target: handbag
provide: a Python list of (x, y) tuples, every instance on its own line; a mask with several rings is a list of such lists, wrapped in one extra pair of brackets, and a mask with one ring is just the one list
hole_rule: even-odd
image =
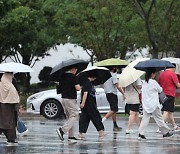
[(132, 85), (135, 90), (137, 91), (140, 103), (142, 103), (142, 95), (141, 94), (134, 85)]
[(17, 131), (20, 133), (22, 133), (26, 131), (27, 129), (25, 125), (21, 119), (19, 118), (18, 118)]
[(159, 94), (159, 100), (160, 104), (163, 104), (168, 98), (163, 91), (160, 93)]

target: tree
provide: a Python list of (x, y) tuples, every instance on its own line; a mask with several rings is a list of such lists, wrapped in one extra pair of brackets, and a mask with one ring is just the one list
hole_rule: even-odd
[(66, 0), (61, 6), (57, 12), (54, 18), (55, 21), (58, 25), (59, 29), (66, 31), (66, 40), (71, 43), (76, 44), (82, 47), (86, 50), (91, 51), (92, 55), (90, 56), (96, 56), (97, 60), (100, 60), (112, 57), (119, 57), (124, 59), (127, 51), (128, 50), (136, 48), (134, 40), (135, 35), (133, 35), (135, 32), (137, 30), (132, 27), (137, 24), (135, 15), (133, 17), (133, 12), (124, 4), (117, 0), (108, 0), (104, 1), (100, 0), (80, 0), (82, 1), (77, 0), (72, 2), (71, 0)]
[[(0, 49), (4, 49), (6, 55), (10, 55), (16, 61), (30, 66), (33, 67), (34, 65), (39, 59), (49, 55), (48, 52), (51, 47), (55, 44), (55, 37), (51, 34), (51, 28), (54, 33), (55, 30), (51, 27), (49, 25), (47, 16), (45, 16), (43, 9), (44, 0), (24, 0), (18, 1), (14, 1), (19, 3), (14, 6), (16, 7), (12, 7), (6, 12), (4, 12), (4, 14), (1, 19), (0, 24), (0, 33), (1, 37), (0, 40), (1, 44), (1, 48)], [(24, 87), (26, 87), (25, 91), (29, 90), (30, 88), (30, 75), (28, 74), (24, 79)], [(4, 6), (6, 7), (6, 1), (3, 1)], [(10, 2), (12, 1), (7, 1)]]
[(148, 42), (144, 42), (151, 48), (150, 53), (151, 51), (153, 57), (156, 58), (164, 56), (169, 56), (167, 55), (172, 54), (173, 57), (179, 48), (180, 37), (179, 36), (179, 30), (178, 25), (180, 25), (179, 15), (180, 13), (179, 9), (180, 5), (180, 1), (176, 0), (167, 0), (165, 4), (164, 1), (158, 0), (150, 0), (152, 1), (144, 0), (132, 0), (134, 1), (129, 0), (128, 2), (126, 1), (128, 5), (130, 5), (139, 16), (144, 23), (144, 27), (146, 31), (148, 39)]

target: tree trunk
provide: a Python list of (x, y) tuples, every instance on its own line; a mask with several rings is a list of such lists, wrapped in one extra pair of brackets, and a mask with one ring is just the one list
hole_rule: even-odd
[[(31, 78), (30, 73), (25, 73), (27, 74), (23, 75), (23, 82), (24, 92), (30, 92), (30, 80)], [(23, 57), (22, 63), (26, 65), (29, 65), (30, 60), (29, 56), (26, 55), (26, 57)]]

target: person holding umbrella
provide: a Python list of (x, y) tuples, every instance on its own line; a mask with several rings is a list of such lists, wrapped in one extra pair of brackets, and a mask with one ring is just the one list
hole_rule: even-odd
[(81, 71), (85, 69), (87, 67), (88, 63), (88, 62), (85, 61), (80, 59), (74, 59), (72, 58), (61, 62), (57, 65), (53, 67), (51, 73), (50, 73), (52, 80), (58, 81), (59, 83), (57, 91), (58, 94), (60, 91), (62, 98), (62, 104), (64, 108), (67, 120), (64, 124), (63, 126), (58, 129), (56, 129), (56, 131), (60, 139), (63, 141), (64, 139), (63, 135), (68, 132), (68, 141), (76, 142), (77, 140), (78, 139), (74, 137), (74, 126), (73, 126), (76, 120), (78, 120), (79, 116), (79, 107), (77, 103), (77, 91), (79, 91), (81, 89), (76, 76), (76, 73)]
[(110, 70), (112, 77), (105, 82), (104, 84), (104, 88), (106, 95), (106, 97), (110, 105), (111, 110), (103, 117), (102, 122), (103, 122), (107, 119), (112, 116), (113, 123), (114, 127), (113, 126), (113, 131), (118, 131), (122, 129), (122, 128), (117, 125), (116, 118), (116, 113), (118, 110), (118, 103), (117, 90), (122, 93), (124, 101), (125, 99), (125, 94), (123, 90), (119, 85), (116, 73), (116, 67), (112, 66), (109, 66), (108, 69)]
[(131, 134), (135, 132), (131, 129), (133, 122), (135, 122), (139, 129), (140, 124), (139, 113), (139, 107), (141, 102), (140, 101), (139, 97), (139, 93), (141, 93), (142, 83), (140, 78), (137, 79), (137, 80), (126, 87), (125, 86), (124, 90), (126, 94), (126, 99), (125, 114), (126, 112), (129, 116), (128, 125), (126, 130), (126, 134)]
[(65, 68), (68, 70), (63, 74), (61, 75), (60, 86), (61, 86), (62, 102), (65, 112), (67, 120), (63, 126), (56, 130), (59, 137), (63, 142), (64, 138), (63, 135), (68, 132), (69, 134), (68, 141), (70, 141), (74, 142), (78, 139), (74, 137), (74, 126), (73, 126), (75, 121), (78, 120), (79, 116), (77, 100), (77, 92), (75, 91), (79, 91), (81, 89), (75, 74), (76, 74), (77, 70), (77, 65), (71, 65)]
[(92, 72), (87, 72), (87, 78), (82, 85), (81, 96), (81, 100), (80, 104), (81, 112), (79, 122), (79, 132), (78, 139), (83, 140), (85, 139), (84, 133), (85, 135), (86, 133), (90, 122), (91, 120), (95, 127), (98, 132), (99, 136), (99, 139), (102, 139), (104, 136), (105, 135), (104, 130), (104, 125), (103, 125), (101, 116), (97, 108), (95, 92), (95, 89), (93, 83), (94, 79), (95, 81), (97, 76), (95, 71)]
[(14, 145), (18, 143), (16, 140), (16, 129), (18, 116), (19, 104), (20, 101), (18, 93), (16, 89), (12, 83), (13, 77), (13, 73), (11, 73), (7, 72), (2, 75), (0, 82), (0, 134), (3, 133), (4, 133), (7, 139), (7, 143), (11, 145), (11, 144)]
[(168, 127), (164, 121), (163, 122), (162, 116), (161, 109), (159, 101), (159, 93), (163, 92), (162, 91), (162, 89), (155, 79), (156, 73), (156, 68), (152, 67), (148, 67), (150, 68), (146, 68), (145, 81), (142, 85), (142, 95), (143, 113), (143, 117), (140, 124), (139, 131), (139, 135), (138, 140), (141, 140), (146, 139), (145, 135), (144, 135), (146, 127), (148, 126), (151, 115), (152, 115), (156, 123), (159, 127), (162, 133), (163, 133), (163, 137), (169, 137), (173, 135), (173, 134)]

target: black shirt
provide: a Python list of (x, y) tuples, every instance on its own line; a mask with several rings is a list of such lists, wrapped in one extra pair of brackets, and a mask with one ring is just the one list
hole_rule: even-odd
[(66, 73), (62, 75), (62, 78), (60, 82), (61, 87), (62, 91), (62, 98), (73, 99), (77, 99), (77, 92), (75, 86), (76, 85), (78, 85), (78, 83), (77, 79), (75, 75), (71, 73)]
[(87, 79), (82, 86), (81, 96), (81, 100), (82, 100), (83, 94), (84, 92), (88, 92), (87, 99), (86, 97), (85, 107), (91, 107), (95, 105), (96, 107), (96, 100), (95, 91), (94, 87), (91, 82)]

